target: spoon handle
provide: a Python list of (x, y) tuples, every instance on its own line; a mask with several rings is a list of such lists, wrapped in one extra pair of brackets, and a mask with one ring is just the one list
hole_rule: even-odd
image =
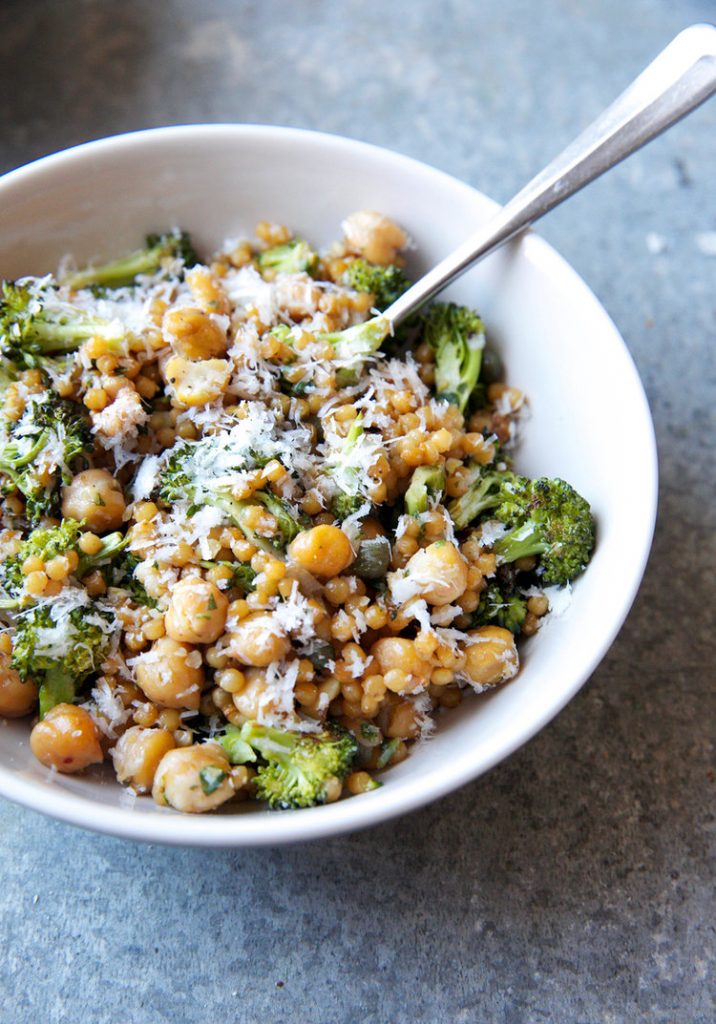
[(423, 305), (480, 259), (520, 232), (571, 195), (667, 129), (711, 96), (716, 90), (716, 26), (697, 24), (683, 30), (599, 117), (478, 231), (413, 285), (385, 311), (386, 318), (395, 326)]

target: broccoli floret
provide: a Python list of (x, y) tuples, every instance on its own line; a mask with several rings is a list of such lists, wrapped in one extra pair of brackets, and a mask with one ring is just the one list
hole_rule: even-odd
[(355, 382), (359, 375), (365, 359), (379, 350), (383, 342), (391, 332), (391, 323), (384, 317), (378, 316), (338, 332), (320, 333), (317, 337), (333, 347), (336, 358), (345, 365), (340, 366), (336, 374), (337, 387), (347, 386)]
[(351, 456), (364, 432), (362, 417), (358, 416), (353, 422), (339, 449), (332, 451), (327, 461), (328, 473), (341, 492), (332, 499), (331, 509), (336, 519), (342, 521), (357, 512), (367, 503), (367, 498), (360, 492), (366, 466), (357, 466)]
[(510, 496), (510, 489), (522, 479), (509, 471), (484, 470), (477, 466), (471, 466), (477, 475), (464, 494), (449, 503), (448, 509), (456, 530), (462, 530), (488, 510), (494, 509)]
[(296, 239), (287, 243), (270, 248), (259, 253), (256, 257), (256, 262), (261, 272), (270, 271), (274, 274), (283, 273), (295, 273), (306, 272), (310, 274), (315, 273), (318, 263), (318, 255), (306, 241)]
[(333, 498), (331, 502), (331, 511), (337, 521), (342, 522), (362, 509), (366, 503), (366, 498), (359, 494), (351, 495), (345, 493), (341, 493)]
[(46, 562), (58, 556), (73, 552), (78, 555), (78, 563), (74, 575), (80, 578), (90, 571), (107, 563), (120, 554), (128, 541), (119, 531), (103, 538), (100, 549), (92, 556), (81, 551), (79, 544), (82, 534), (82, 524), (72, 519), (65, 519), (57, 526), (34, 529), (22, 544), (16, 555), (5, 560), (0, 567), (0, 584), (5, 593), (15, 600), (3, 601), (0, 606), (6, 608), (16, 607), (21, 603), (18, 599), (23, 592), (26, 577), (21, 568), (30, 556), (39, 558), (42, 562)]
[(17, 369), (10, 360), (3, 355), (0, 355), (0, 398), (2, 398), (10, 385), (16, 382), (18, 378)]
[(351, 733), (333, 726), (318, 735), (289, 732), (248, 721), (240, 729), (229, 726), (221, 741), (230, 759), (234, 758), (241, 763), (261, 758), (256, 777), (256, 789), (259, 799), (267, 801), (271, 809), (290, 809), (311, 807), (326, 802), (329, 784), (346, 776), (357, 753), (358, 745)]
[(123, 354), (126, 330), (118, 321), (105, 321), (58, 299), (54, 285), (41, 281), (3, 282), (0, 304), (0, 348), (6, 357), (18, 365), (26, 368), (43, 367), (43, 361), (48, 357), (76, 351), (85, 340), (98, 336), (108, 343), (108, 349), (116, 354)]
[[(305, 515), (296, 512), (288, 502), (269, 491), (258, 491), (253, 493), (251, 499), (242, 503), (243, 508), (239, 518), (239, 525), (250, 540), (264, 549), (272, 547), (281, 549), (286, 548), (299, 533), (308, 526), (309, 521)], [(278, 527), (278, 534), (270, 541), (256, 534), (246, 523), (246, 509), (257, 502), (261, 503), (276, 520)]]
[(200, 262), (187, 233), (178, 231), (159, 235), (155, 234), (147, 236), (145, 248), (133, 252), (117, 260), (101, 266), (91, 266), (68, 276), (63, 282), (76, 290), (89, 287), (111, 289), (134, 285), (138, 276), (155, 274), (161, 269), (165, 261), (179, 259), (187, 269)]
[(99, 670), (109, 652), (118, 624), (112, 612), (93, 603), (83, 589), (72, 588), (64, 591), (68, 598), (62, 602), (58, 599), (31, 607), (16, 616), (11, 663), (22, 679), (32, 678), (40, 686), (40, 717), (57, 704), (73, 701), (79, 688), (86, 678)]
[[(264, 341), (272, 337), (277, 339), (283, 346), (275, 355), (267, 357), (267, 361), (276, 365), (280, 365), (285, 366), (294, 363), (297, 357), (294, 348), (294, 337), (292, 329), (287, 324), (277, 324), (263, 336)], [(290, 382), (284, 380), (283, 383), (287, 385), (289, 390), (291, 390)]]
[(142, 561), (139, 557), (129, 551), (123, 550), (119, 558), (110, 564), (105, 574), (109, 585), (120, 589), (126, 592), (134, 604), (154, 609), (158, 607), (157, 600), (149, 596), (145, 588), (135, 574), (135, 569)]
[(496, 584), (492, 584), (481, 594), (479, 605), (475, 612), (473, 622), (474, 627), (491, 624), (496, 624), (511, 631), (516, 635), (520, 633), (527, 613), (527, 601), (518, 594), (505, 594)]
[(343, 276), (343, 283), (356, 291), (370, 293), (374, 296), (374, 307), (382, 312), (394, 302), (410, 287), (411, 283), (401, 268), (394, 265), (383, 266), (372, 264), (364, 259), (356, 259), (349, 266)]
[(522, 557), (539, 555), (543, 582), (549, 584), (565, 585), (581, 573), (589, 561), (594, 544), (595, 527), (589, 504), (572, 486), (560, 479), (537, 478), (533, 480), (517, 477), (494, 512), (495, 517), (508, 527), (508, 532), (494, 543), (493, 551), (502, 562), (512, 562)]
[[(212, 456), (214, 438), (208, 437), (196, 443), (187, 442), (176, 446), (160, 478), (159, 498), (169, 504), (178, 501), (185, 501), (195, 508), (209, 505), (219, 509), (227, 519), (240, 528), (251, 541), (265, 550), (286, 547), (298, 534), (307, 520), (301, 515), (296, 514), (289, 503), (268, 491), (257, 491), (248, 499), (235, 499), (225, 470), (215, 477), (207, 473), (207, 461)], [(249, 523), (248, 509), (259, 502), (276, 518), (279, 534), (270, 540), (256, 533)], [(271, 461), (269, 455), (260, 459), (251, 456), (250, 465), (255, 466)], [(238, 457), (235, 470), (240, 471), (249, 467), (247, 460)]]
[(414, 472), (404, 498), (406, 511), (410, 515), (416, 516), (427, 511), (429, 507), (439, 502), (444, 491), (446, 480), (444, 469), (438, 466), (420, 466)]
[[(230, 485), (225, 481), (229, 471), (222, 468), (221, 473), (212, 473), (212, 466), (216, 466), (216, 439), (210, 435), (197, 442), (184, 442), (175, 446), (160, 477), (158, 495), (161, 500), (170, 505), (177, 501), (185, 501), (195, 508), (210, 505), (216, 507), (231, 521), (238, 525), (242, 509), (246, 505), (233, 497)], [(244, 457), (237, 457), (236, 464), (232, 469), (239, 472), (250, 467)]]
[(478, 314), (466, 307), (451, 303), (435, 303), (429, 309), (425, 318), (424, 339), (435, 352), (435, 383), (437, 396), (456, 405), (464, 412), (478, 381), (485, 341), (483, 324)]
[(59, 507), (59, 495), (61, 484), (71, 482), (73, 461), (93, 450), (93, 438), (81, 406), (58, 396), (54, 391), (48, 390), (29, 397), (25, 410), (19, 421), (12, 425), (8, 438), (0, 448), (0, 471), (7, 476), (12, 486), (24, 494), (28, 521), (35, 523), (42, 517), (56, 514)]

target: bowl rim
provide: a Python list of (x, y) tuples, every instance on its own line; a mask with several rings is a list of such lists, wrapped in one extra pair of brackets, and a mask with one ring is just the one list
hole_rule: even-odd
[[(550, 274), (559, 274), (581, 301), (590, 303), (603, 331), (611, 332), (625, 359), (623, 371), (631, 373), (631, 384), (648, 451), (642, 452), (648, 492), (643, 494), (642, 516), (648, 526), (635, 553), (633, 577), (606, 632), (588, 660), (565, 689), (499, 748), (467, 763), (465, 759), (446, 772), (415, 785), (405, 778), (395, 790), (388, 786), (354, 799), (286, 814), (262, 812), (194, 816), (168, 812), (137, 813), (129, 806), (108, 806), (52, 785), (52, 773), (47, 771), (47, 786), (0, 765), (0, 795), (67, 823), (112, 836), (169, 845), (208, 847), (251, 847), (279, 845), (336, 836), (382, 823), (435, 801), (485, 773), (533, 737), (575, 696), (606, 654), (623, 625), (640, 586), (650, 552), (656, 520), (658, 493), (658, 460), (653, 421), (644, 389), (633, 359), (617, 327), (587, 284), (563, 257), (530, 230), (514, 242), (533, 263)], [(497, 211), (500, 205), (463, 181), (422, 161), (380, 146), (339, 135), (292, 127), (224, 122), (205, 124), (184, 124), (137, 130), (93, 140), (45, 156), (0, 175), (0, 209), (7, 191), (46, 172), (65, 169), (92, 156), (146, 144), (225, 136), (260, 140), (275, 136), (318, 148), (328, 147), (388, 162), (408, 173), (418, 174)]]

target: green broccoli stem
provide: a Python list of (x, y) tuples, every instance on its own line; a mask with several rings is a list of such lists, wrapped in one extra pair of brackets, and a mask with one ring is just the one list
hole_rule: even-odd
[(75, 682), (76, 678), (59, 667), (46, 670), (39, 691), (39, 710), (41, 719), (55, 706), (62, 703), (72, 703), (76, 697)]
[(449, 513), (457, 530), (462, 530), (487, 510), (497, 507), (503, 501), (502, 486), (507, 478), (506, 474), (488, 473), (471, 484), (466, 492), (458, 498), (454, 499), (448, 506)]
[(467, 354), (463, 359), (460, 369), (460, 379), (458, 380), (452, 366), (443, 367), (439, 353), (436, 362), (435, 380), (436, 390), (436, 397), (458, 406), (460, 410), (464, 412), (479, 376), (482, 359), (482, 348), (468, 348)]
[[(247, 510), (258, 501), (263, 504), (273, 513), (266, 498), (265, 492), (257, 492), (249, 499), (238, 500), (219, 493), (203, 495), (200, 502), (196, 501), (196, 497), (192, 497), (192, 489), (187, 489), (191, 500), (202, 505), (211, 505), (217, 508), (236, 526), (241, 529), (247, 539), (262, 550), (276, 554), (276, 546), (271, 540), (258, 534), (247, 522)], [(300, 531), (297, 525), (291, 539)]]
[(385, 316), (378, 316), (340, 332), (323, 333), (318, 335), (319, 339), (332, 345), (338, 359), (352, 359), (352, 365), (339, 368), (336, 374), (336, 383), (338, 387), (348, 386), (358, 380), (364, 359), (377, 352), (392, 330), (391, 322)]
[(110, 322), (105, 322), (89, 317), (79, 317), (68, 322), (38, 317), (33, 321), (31, 331), (32, 343), (43, 353), (49, 354), (58, 353), (68, 353), (76, 350), (83, 341), (93, 337), (100, 337), (109, 344), (110, 350), (115, 354), (122, 354), (121, 344), (126, 336), (124, 330), (118, 331), (117, 326)]
[(359, 438), (364, 433), (363, 422), (363, 418), (359, 415), (353, 422), (345, 439), (345, 442), (342, 448), (342, 454), (346, 455), (350, 453), (356, 445)]
[(430, 308), (426, 316), (424, 339), (435, 352), (435, 385), (437, 397), (452, 402), (464, 412), (478, 381), (481, 368), (484, 343), (484, 327), (477, 313), (465, 306), (459, 306), (454, 303), (435, 303)]
[(138, 276), (156, 273), (161, 268), (163, 260), (169, 258), (181, 259), (185, 267), (193, 266), (200, 262), (187, 233), (177, 230), (163, 234), (152, 234), (146, 237), (146, 246), (107, 264), (85, 268), (70, 275), (62, 282), (74, 289), (78, 289), (95, 286), (110, 289), (133, 285)]
[(242, 737), (242, 728), (232, 725), (228, 725), (219, 740), (220, 743), (227, 755), (231, 764), (237, 765), (255, 762), (257, 758), (256, 754), (249, 743)]
[(23, 455), (12, 456), (12, 451), (17, 451), (17, 446), (11, 442), (0, 452), (0, 470), (7, 472), (10, 475), (13, 471), (31, 464), (47, 442), (48, 435), (48, 431), (44, 430), (39, 435), (33, 446)]
[(431, 500), (439, 502), (445, 487), (446, 480), (444, 468), (437, 466), (420, 466), (414, 472), (409, 486), (405, 494), (405, 506), (407, 513), (414, 516), (427, 512)]
[(356, 468), (346, 466), (347, 457), (353, 450), (364, 432), (362, 416), (358, 416), (352, 424), (334, 461), (331, 461), (329, 472), (334, 479), (342, 473), (344, 477), (342, 487), (340, 478), (335, 481), (341, 492), (333, 501), (333, 511), (337, 518), (343, 519), (357, 510), (366, 502), (360, 491), (359, 474)]
[(158, 246), (152, 249), (138, 250), (121, 259), (96, 267), (88, 267), (69, 276), (64, 282), (71, 288), (77, 290), (91, 286), (97, 286), (109, 288), (117, 288), (132, 285), (138, 275), (151, 274), (158, 269), (163, 252), (163, 247)]
[(104, 563), (112, 560), (123, 551), (129, 541), (129, 537), (124, 535), (117, 531), (103, 538), (100, 550), (92, 556), (79, 551), (79, 561), (76, 575), (80, 578)]
[(259, 752), (262, 757), (267, 760), (284, 760), (295, 750), (300, 739), (300, 734), (290, 732), (259, 724), (254, 721), (248, 721), (241, 727), (240, 736), (242, 741)]
[(505, 534), (494, 543), (492, 550), (498, 556), (498, 560), (504, 563), (511, 563), (521, 558), (543, 554), (549, 549), (549, 545), (544, 539), (538, 526), (528, 522), (515, 527)]

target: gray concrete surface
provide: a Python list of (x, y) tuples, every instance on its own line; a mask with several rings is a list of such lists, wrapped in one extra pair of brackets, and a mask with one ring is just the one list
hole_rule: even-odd
[[(541, 229), (593, 286), (629, 342), (652, 403), (661, 453), (661, 508), (653, 555), (641, 593), (617, 642), (588, 685), (550, 727), (490, 775), (420, 813), (360, 835), (272, 852), (197, 852), (142, 846), (83, 833), (1, 802), (0, 1023), (149, 1024), (226, 1021), (250, 1024), (411, 1024), (415, 1022), (711, 1024), (716, 1018), (714, 851), (714, 382), (716, 257), (706, 254), (716, 228), (716, 103), (711, 104), (549, 218)], [(493, 0), (298, 2), (5, 0), (0, 7), (0, 170), (82, 140), (133, 128), (183, 121), (247, 120), (307, 126), (363, 138), (427, 160), (503, 200), (622, 87), (683, 25), (716, 18), (713, 0)]]

